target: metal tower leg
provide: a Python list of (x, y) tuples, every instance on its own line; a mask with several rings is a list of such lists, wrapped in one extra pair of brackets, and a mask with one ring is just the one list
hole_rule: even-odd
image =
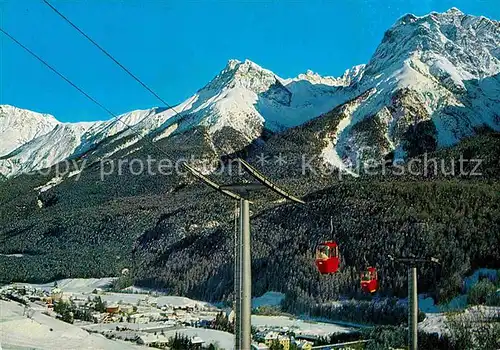
[[(241, 223), (240, 224), (240, 228), (236, 230), (236, 221), (235, 223), (235, 239), (234, 243), (235, 245), (234, 250), (235, 248), (234, 257), (235, 255), (234, 278), (234, 283), (235, 301), (234, 306), (235, 316), (234, 320), (235, 338), (235, 345), (234, 349), (241, 349), (241, 274), (240, 276), (241, 268)], [(240, 216), (240, 221), (241, 222), (241, 214)]]
[(408, 271), (408, 309), (408, 320), (409, 350), (417, 350), (418, 348), (418, 306), (417, 283), (417, 267), (410, 267)]
[(243, 198), (240, 202), (241, 243), (241, 268), (240, 272), (241, 280), (241, 320), (240, 318), (241, 328), (240, 338), (241, 346), (238, 350), (250, 350), (251, 346), (251, 249), (249, 211), (249, 201)]

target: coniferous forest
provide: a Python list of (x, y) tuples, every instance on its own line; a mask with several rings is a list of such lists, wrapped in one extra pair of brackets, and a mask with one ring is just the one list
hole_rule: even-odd
[[(273, 193), (262, 193), (255, 197), (251, 206), (253, 295), (260, 295), (270, 290), (283, 292), (287, 295), (283, 305), (285, 311), (335, 317), (322, 304), (334, 299), (348, 297), (370, 300), (359, 288), (359, 274), (368, 264), (378, 268), (380, 279), (379, 296), (402, 297), (406, 295), (406, 268), (391, 261), (387, 256), (414, 255), (439, 258), (441, 266), (424, 265), (419, 270), (419, 291), (430, 293), (439, 303), (450, 299), (463, 291), (463, 277), (480, 267), (500, 268), (500, 198), (499, 169), (500, 139), (496, 133), (486, 131), (480, 135), (464, 140), (454, 147), (433, 152), (430, 156), (453, 163), (462, 155), (468, 159), (483, 159), (481, 176), (446, 176), (420, 167), (417, 175), (362, 175), (358, 179), (343, 175), (341, 181), (335, 173), (302, 175), (290, 168), (262, 167), (261, 171), (278, 184), (306, 201), (306, 205), (279, 202)], [(0, 182), (1, 209), (0, 214), (0, 282), (5, 283), (16, 281), (41, 282), (70, 277), (100, 277), (117, 275), (124, 267), (130, 270), (133, 284), (167, 289), (169, 293), (211, 301), (231, 300), (233, 291), (234, 214), (235, 204), (187, 175), (151, 176), (113, 175), (101, 180), (97, 164), (89, 164), (77, 182), (69, 179), (41, 194), (33, 189), (47, 182), (52, 177), (30, 174)], [(313, 142), (309, 126), (291, 129), (280, 135), (270, 135), (264, 144), (250, 146), (238, 155), (257, 165), (257, 155), (263, 152), (270, 155), (286, 150), (290, 160), (298, 153), (292, 144), (298, 139), (308, 145), (310, 153), (322, 146)], [(319, 242), (333, 239), (339, 243), (341, 258), (340, 272), (332, 276), (320, 276), (314, 265), (314, 249)], [(194, 149), (202, 153), (206, 148), (202, 139), (190, 138), (190, 144), (181, 135), (179, 140), (166, 140), (163, 147), (181, 143), (185, 154)], [(392, 324), (404, 321), (399, 314), (373, 311), (367, 303), (367, 311), (382, 324)], [(224, 174), (211, 177), (219, 183), (235, 182), (235, 177)], [(156, 152), (145, 145), (136, 157)], [(334, 224), (334, 233), (330, 233), (330, 219)], [(23, 254), (15, 258), (9, 254)]]

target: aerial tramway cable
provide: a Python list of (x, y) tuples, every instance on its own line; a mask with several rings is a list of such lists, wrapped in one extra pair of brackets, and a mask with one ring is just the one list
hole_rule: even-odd
[[(0, 31), (8, 37), (14, 42), (22, 48), (56, 74), (60, 77), (95, 104), (104, 110), (113, 117), (114, 117), (116, 121), (122, 123), (127, 129), (132, 131), (137, 137), (141, 135), (135, 131), (133, 127), (126, 123), (114, 113), (107, 108), (87, 93), (81, 88), (61, 73), (47, 62), (26, 46), (19, 41), (5, 30), (0, 27)], [(170, 158), (172, 156), (164, 150), (159, 147), (149, 140), (145, 139), (150, 145)]]
[[(185, 163), (182, 164), (194, 175), (213, 188), (233, 199), (238, 199), (242, 203), (240, 215), (241, 223), (241, 245), (237, 234), (235, 238), (235, 253), (241, 248), (241, 261), (236, 261), (235, 266), (241, 265), (241, 272), (239, 281), (236, 281), (236, 286), (240, 285), (241, 297), (242, 301), (241, 308), (241, 320), (237, 318), (236, 323), (241, 327), (237, 334), (241, 334), (241, 343), (245, 349), (250, 348), (251, 334), (251, 263), (250, 240), (249, 201), (245, 196), (241, 196), (233, 192), (230, 187), (224, 188), (213, 182)], [(33, 56), (58, 75), (93, 102), (105, 110), (119, 122), (123, 123), (128, 129), (134, 131), (133, 127), (124, 122), (113, 113), (46, 62), (40, 57), (9, 34), (0, 27), (0, 30), (16, 43)], [(260, 182), (262, 188), (267, 187), (287, 199), (303, 204), (306, 204), (302, 200), (289, 194), (282, 189), (272, 183), (255, 169), (243, 160), (238, 159), (250, 174)], [(150, 92), (178, 115), (180, 114), (172, 108), (155, 93), (88, 36), (60, 13), (56, 11), (58, 13), (76, 29)], [(144, 140), (165, 155), (170, 156), (166, 151), (160, 148), (147, 138)], [(247, 192), (254, 190), (255, 186), (248, 186), (256, 184), (238, 184), (238, 188), (248, 187)], [(54, 10), (57, 10), (45, 0), (43, 1)], [(235, 223), (237, 217), (235, 214)]]
[(103, 105), (88, 94), (82, 89), (49, 64), (39, 56), (30, 49), (24, 45), (6, 31), (2, 28), (0, 28), (0, 31), (3, 33), (22, 48), (38, 60), (48, 68), (68, 83), (76, 89), (94, 103), (104, 110), (113, 117), (117, 117), (116, 115)]
[[(63, 14), (47, 0), (43, 0), (44, 3), (65, 21), (76, 30), (110, 59), (116, 64), (131, 77), (162, 103), (169, 109), (173, 111), (175, 116), (180, 116), (180, 112), (178, 111), (157, 94), (156, 92), (134, 74), (104, 48), (100, 45), (67, 17)], [(213, 145), (217, 151), (222, 154), (220, 146), (219, 148), (214, 142)], [(192, 124), (188, 123), (188, 127), (192, 127), (195, 123), (196, 118), (190, 123)]]
[[(4, 29), (0, 27), (0, 31), (15, 43), (35, 58), (45, 66), (69, 84), (92, 102), (98, 106), (115, 119), (115, 121), (120, 123), (124, 125), (126, 129), (130, 131), (136, 136), (140, 136), (142, 135), (135, 130), (136, 125), (132, 126), (123, 121), (122, 119), (125, 115), (120, 117), (105, 106), (64, 75), (61, 73), (53, 66), (46, 61)], [(172, 154), (161, 148), (147, 138), (141, 138), (151, 146), (168, 157), (175, 159)], [(189, 127), (194, 125), (194, 120), (191, 125), (187, 125)], [(178, 116), (179, 113), (172, 109)]]
[(178, 112), (156, 93), (150, 88), (128, 69), (116, 59), (106, 50), (76, 25), (46, 0), (42, 1), (63, 19), (74, 28), (82, 35), (87, 39), (102, 52), (121, 68), (129, 75), (140, 84), (168, 108), (173, 110), (176, 115)]

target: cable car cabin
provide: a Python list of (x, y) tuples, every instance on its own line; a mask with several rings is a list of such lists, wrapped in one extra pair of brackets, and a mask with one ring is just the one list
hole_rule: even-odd
[(376, 268), (372, 267), (368, 267), (365, 271), (361, 273), (361, 288), (364, 292), (375, 293), (378, 289), (378, 276)]
[(336, 273), (339, 268), (339, 256), (338, 245), (334, 242), (326, 242), (319, 244), (316, 250), (316, 265), (318, 269), (321, 274), (329, 274)]

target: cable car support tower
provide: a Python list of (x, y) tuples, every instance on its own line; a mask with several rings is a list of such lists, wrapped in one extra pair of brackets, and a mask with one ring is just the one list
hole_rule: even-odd
[(394, 257), (388, 254), (388, 258), (393, 261), (399, 262), (405, 264), (408, 268), (408, 330), (409, 350), (418, 350), (418, 302), (417, 279), (417, 264), (432, 263), (439, 265), (440, 263), (438, 259), (434, 257), (429, 258), (415, 257)]
[(278, 194), (283, 198), (299, 204), (305, 204), (305, 202), (298, 198), (291, 195), (271, 182), (267, 178), (248, 163), (238, 157), (237, 161), (247, 173), (253, 177), (258, 182), (242, 183), (237, 183), (226, 185), (220, 185), (214, 182), (184, 162), (184, 166), (189, 172), (207, 185), (215, 189), (221, 193), (235, 200), (239, 201), (239, 232), (236, 233), (235, 244), (235, 349), (240, 350), (251, 350), (251, 250), (250, 217), (249, 211), (250, 203), (249, 197), (252, 192), (268, 189)]

